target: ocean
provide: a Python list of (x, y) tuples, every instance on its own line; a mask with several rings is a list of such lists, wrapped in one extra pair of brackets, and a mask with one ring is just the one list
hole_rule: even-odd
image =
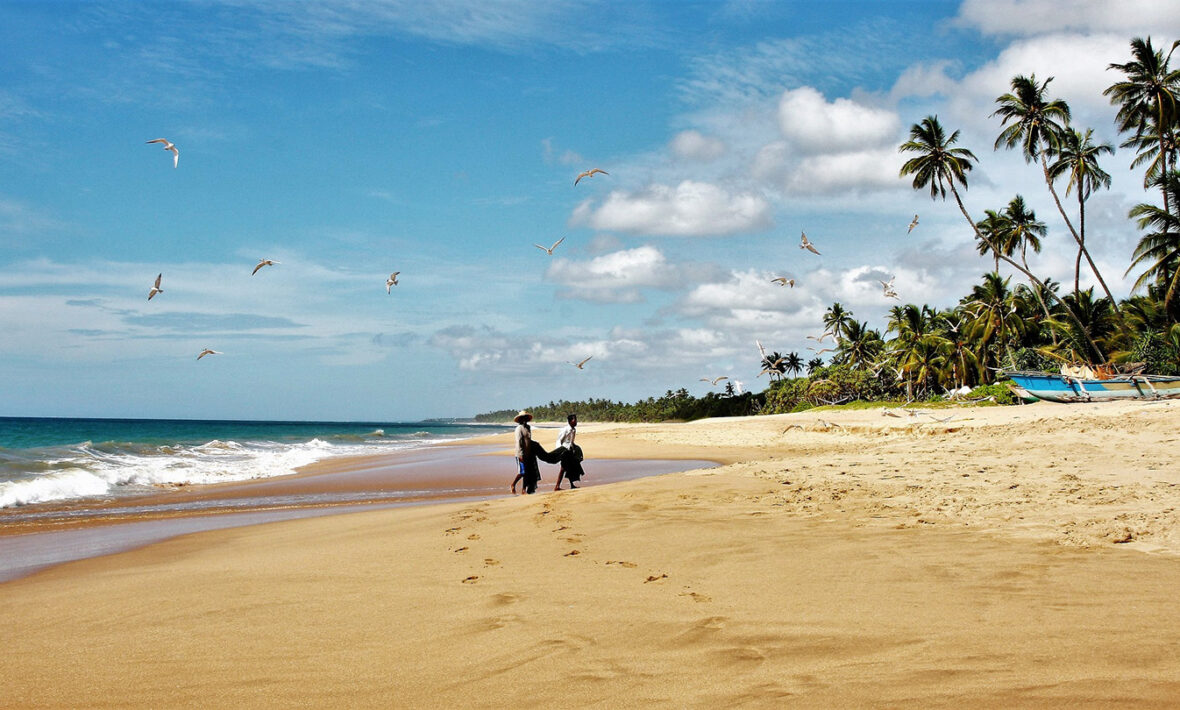
[(374, 455), (424, 446), (435, 442), (475, 437), (510, 429), (502, 425), (442, 422), (319, 422), (48, 418), (0, 417), (0, 509), (37, 503), (113, 497), (147, 492), (166, 485), (205, 484), (287, 475), (312, 462), (333, 457)]

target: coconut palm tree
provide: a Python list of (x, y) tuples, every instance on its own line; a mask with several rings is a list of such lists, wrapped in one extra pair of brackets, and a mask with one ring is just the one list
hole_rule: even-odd
[[(913, 188), (919, 189), (929, 186), (932, 198), (945, 197), (947, 190), (951, 192), (961, 212), (974, 231), (977, 238), (988, 242), (994, 254), (1019, 271), (1033, 284), (1044, 289), (1044, 282), (1009, 256), (1003, 255), (997, 245), (979, 230), (967, 211), (958, 192), (955, 182), (967, 187), (966, 174), (971, 168), (971, 162), (977, 158), (967, 149), (953, 147), (959, 136), (959, 130), (947, 136), (936, 116), (929, 116), (911, 127), (910, 140), (898, 147), (900, 152), (911, 152), (919, 154), (905, 163), (900, 170), (900, 176), (914, 175)], [(1066, 315), (1076, 321), (1077, 316), (1066, 307)]]
[(838, 342), (843, 337), (848, 325), (852, 320), (853, 314), (845, 309), (839, 302), (834, 302), (828, 310), (823, 316), (823, 321), (826, 331), (832, 333)]
[(1027, 256), (1027, 250), (1030, 246), (1038, 254), (1042, 248), (1040, 239), (1046, 235), (1047, 229), (1046, 225), (1036, 219), (1035, 212), (1028, 208), (1022, 196), (1016, 195), (1003, 210), (1004, 224), (1006, 229), (1002, 236), (1001, 246), (1009, 255), (1014, 254), (1019, 247), (1022, 264), (1028, 269)]
[(796, 377), (801, 373), (804, 365), (804, 361), (797, 352), (790, 352), (784, 357), (783, 364), (784, 372), (790, 372)]
[(824, 366), (824, 360), (820, 357), (813, 357), (807, 361), (806, 365), (808, 376), (813, 375), (819, 368)]
[[(1165, 174), (1175, 166), (1175, 154), (1167, 149), (1176, 143), (1175, 126), (1180, 95), (1180, 70), (1170, 69), (1170, 58), (1180, 41), (1174, 42), (1167, 55), (1153, 47), (1150, 37), (1132, 39), (1130, 46), (1133, 61), (1123, 64), (1112, 63), (1107, 67), (1122, 72), (1125, 78), (1113, 84), (1103, 92), (1119, 109), (1116, 118), (1120, 132), (1125, 133), (1133, 132), (1136, 139), (1153, 134), (1158, 143), (1161, 162), (1157, 176)], [(1163, 189), (1164, 211), (1171, 212), (1171, 195)]]
[(1012, 353), (1011, 348), (1013, 339), (1023, 333), (1026, 323), (1019, 315), (1009, 284), (1010, 279), (1002, 277), (996, 272), (983, 274), (983, 282), (973, 287), (972, 292), (964, 301), (963, 306), (967, 334), (977, 345), (977, 359), (986, 367), (1000, 364), (999, 355), (1001, 350), (1010, 362)]
[(1055, 180), (1063, 175), (1068, 175), (1066, 197), (1073, 190), (1077, 194), (1079, 214), (1079, 247), (1075, 262), (1075, 276), (1074, 293), (1079, 292), (1080, 266), (1083, 255), (1087, 256), (1092, 271), (1110, 300), (1114, 300), (1103, 278), (1085, 250), (1085, 202), (1093, 191), (1100, 187), (1109, 188), (1112, 177), (1099, 166), (1097, 158), (1104, 153), (1113, 155), (1114, 149), (1107, 143), (1095, 144), (1092, 138), (1093, 130), (1088, 128), (1084, 134), (1073, 128), (1068, 128), (1062, 135), (1058, 145), (1053, 154), (1055, 159), (1048, 169), (1049, 178)]
[[(1132, 288), (1133, 292), (1153, 282), (1164, 288), (1163, 307), (1169, 311), (1180, 283), (1180, 218), (1163, 208), (1146, 203), (1135, 206), (1128, 215), (1137, 219), (1140, 230), (1153, 230), (1141, 237), (1133, 254), (1133, 261), (1127, 273), (1139, 266), (1145, 267)], [(1164, 193), (1172, 203), (1180, 203), (1180, 171), (1171, 171), (1157, 179)]]
[(846, 364), (854, 369), (867, 369), (873, 366), (884, 349), (885, 345), (877, 331), (869, 328), (866, 323), (850, 319), (845, 329), (845, 337), (841, 339), (837, 349), (836, 362)]
[(1064, 223), (1091, 267), (1096, 270), (1080, 233), (1075, 229), (1058, 196), (1048, 162), (1049, 156), (1057, 152), (1064, 139), (1070, 118), (1070, 109), (1064, 100), (1046, 98), (1047, 88), (1053, 76), (1038, 85), (1035, 75), (1025, 76), (1018, 75), (1011, 80), (1012, 92), (998, 97), (995, 102), (1000, 106), (992, 115), (1001, 117), (1004, 127), (995, 143), (995, 148), (1006, 147), (1010, 149), (1019, 145), (1026, 162), (1039, 161), (1046, 184)]
[[(985, 218), (976, 223), (976, 229), (983, 238), (977, 239), (977, 250), (981, 256), (992, 255), (994, 260), (994, 270), (998, 272), (1000, 255), (996, 248), (1005, 244), (1004, 236), (1010, 229), (1007, 218), (1000, 211), (992, 210), (985, 210)], [(1011, 257), (1011, 251), (1006, 254)]]

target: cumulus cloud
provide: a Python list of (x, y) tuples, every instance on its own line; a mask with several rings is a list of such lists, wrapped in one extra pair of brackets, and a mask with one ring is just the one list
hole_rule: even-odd
[(906, 185), (899, 179), (899, 170), (904, 161), (893, 148), (876, 149), (825, 155), (808, 156), (801, 160), (786, 182), (789, 191), (801, 193), (829, 193), (845, 189), (874, 187), (891, 188)]
[(635, 303), (643, 300), (640, 288), (674, 290), (695, 279), (716, 273), (716, 268), (706, 265), (684, 264), (671, 264), (659, 250), (649, 245), (636, 248), (609, 253), (581, 262), (562, 258), (554, 260), (546, 272), (546, 277), (568, 287), (557, 294), (559, 298), (586, 300), (603, 303)]
[(842, 97), (829, 103), (820, 92), (810, 86), (784, 92), (778, 105), (778, 124), (783, 135), (799, 150), (806, 153), (827, 153), (861, 149), (894, 141), (900, 128), (900, 120), (894, 111), (868, 106)]
[(713, 161), (723, 156), (726, 151), (725, 143), (716, 138), (705, 135), (695, 130), (686, 130), (677, 134), (670, 143), (670, 148), (673, 154), (681, 159), (700, 161)]
[(685, 179), (676, 186), (653, 184), (637, 192), (613, 191), (600, 206), (595, 207), (590, 199), (576, 207), (570, 224), (586, 224), (593, 228), (651, 235), (694, 236), (727, 235), (764, 229), (772, 224), (770, 204), (762, 196), (748, 192), (732, 193), (714, 184)]
[(1175, 35), (1180, 28), (1180, 6), (1159, 0), (1074, 0), (1065, 8), (1059, 0), (963, 0), (956, 24), (977, 28), (986, 34), (1030, 35), (1064, 31), (1084, 31), (1113, 32), (1126, 35), (1156, 32)]

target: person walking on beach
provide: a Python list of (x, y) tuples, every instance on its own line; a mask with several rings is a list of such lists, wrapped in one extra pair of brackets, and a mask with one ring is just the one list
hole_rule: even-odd
[(567, 417), (567, 424), (561, 430), (557, 441), (558, 451), (561, 455), (557, 483), (554, 490), (559, 490), (563, 477), (568, 481), (571, 489), (577, 488), (576, 482), (584, 475), (581, 463), (583, 457), (581, 449), (575, 444), (577, 421), (577, 415), (571, 412)]
[(518, 426), (515, 431), (515, 440), (516, 444), (515, 455), (518, 463), (519, 471), (511, 486), (512, 493), (516, 494), (516, 486), (518, 482), (522, 483), (522, 493), (535, 494), (537, 484), (541, 479), (538, 464), (538, 459), (551, 464), (558, 463), (564, 450), (559, 448), (551, 452), (546, 450), (537, 442), (533, 440), (530, 422), (533, 418), (532, 414), (522, 409), (514, 419)]

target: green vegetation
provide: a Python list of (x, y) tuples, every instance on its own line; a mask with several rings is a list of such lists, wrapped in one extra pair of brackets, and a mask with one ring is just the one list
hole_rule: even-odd
[[(763, 354), (759, 366), (772, 382), (764, 393), (694, 398), (683, 389), (629, 405), (607, 401), (563, 402), (533, 409), (539, 418), (562, 419), (567, 411), (577, 411), (584, 420), (647, 421), (790, 411), (857, 401), (930, 400), (967, 387), (1002, 404), (1014, 402), (1008, 388), (995, 384), (1002, 370), (1051, 370), (1063, 364), (1140, 364), (1151, 374), (1180, 375), (1180, 172), (1177, 168), (1180, 121), (1180, 70), (1169, 67), (1177, 41), (1166, 54), (1148, 39), (1131, 40), (1131, 62), (1109, 65), (1117, 80), (1104, 93), (1118, 109), (1117, 128), (1124, 140), (1119, 146), (1136, 151), (1132, 169), (1142, 169), (1144, 190), (1160, 199), (1135, 205), (1128, 214), (1142, 233), (1125, 274), (1137, 274), (1130, 298), (1115, 300), (1089, 249), (1102, 235), (1086, 231), (1086, 202), (1095, 190), (1110, 187), (1110, 176), (1098, 163), (1115, 148), (1095, 141), (1093, 129), (1073, 126), (1068, 103), (1049, 94), (1052, 76), (1040, 82), (1034, 75), (1012, 77), (1011, 91), (996, 98), (1000, 130), (993, 149), (1015, 149), (1038, 171), (1066, 230), (1065, 238), (1051, 234), (1020, 194), (983, 212), (983, 219), (973, 219), (964, 201), (971, 172), (979, 160), (971, 150), (958, 145), (959, 131), (948, 132), (934, 115), (914, 124), (899, 151), (909, 157), (899, 172), (918, 190), (928, 189), (932, 199), (945, 201), (949, 192), (975, 240), (977, 249), (994, 267), (951, 309), (903, 303), (890, 309), (883, 333), (835, 302), (822, 317), (834, 354), (829, 364), (816, 358), (806, 362), (796, 352)], [(1028, 255), (1063, 250), (1075, 264), (1071, 289), (1038, 274)], [(1099, 288), (1080, 288), (1083, 270), (1093, 277)], [(480, 417), (509, 420), (516, 412), (498, 412)], [(999, 272), (1001, 262), (1015, 272), (1009, 277)]]

